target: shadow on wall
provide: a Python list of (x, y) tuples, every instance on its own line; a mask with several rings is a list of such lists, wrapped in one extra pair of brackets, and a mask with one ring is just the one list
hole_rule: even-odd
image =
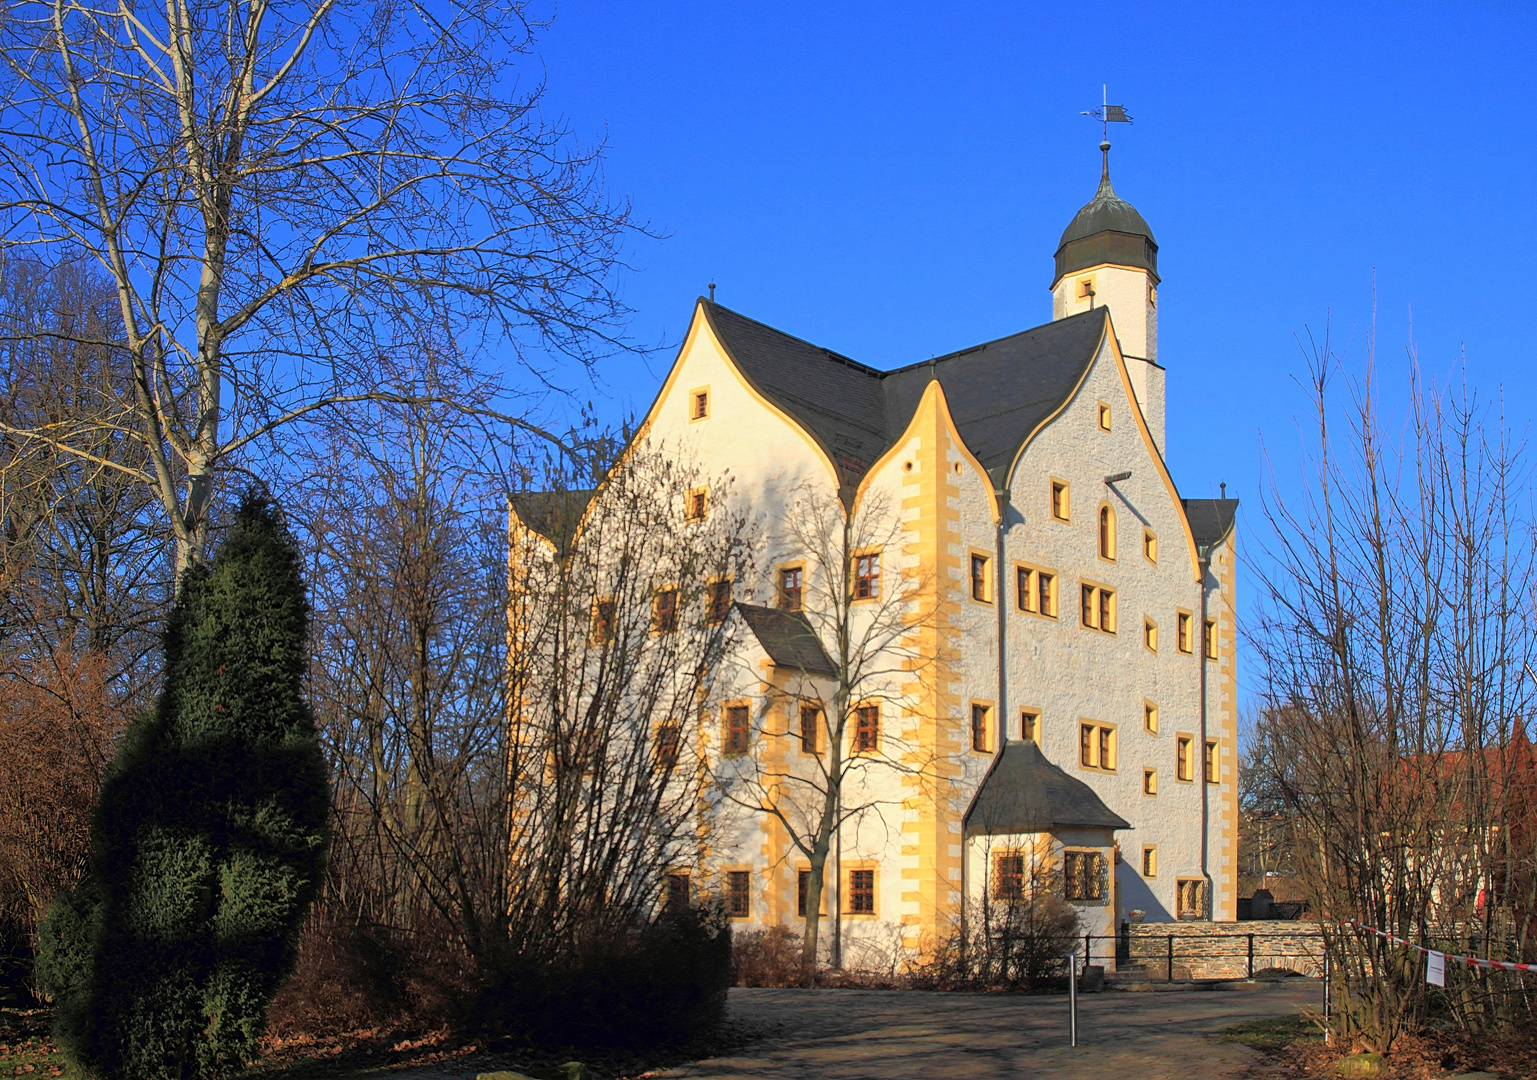
[(1118, 920), (1125, 917), (1126, 911), (1141, 910), (1145, 913), (1142, 921), (1146, 923), (1175, 921), (1173, 917), (1152, 892), (1145, 881), (1131, 863), (1123, 861), (1116, 868), (1116, 886), (1121, 909), (1117, 914)]

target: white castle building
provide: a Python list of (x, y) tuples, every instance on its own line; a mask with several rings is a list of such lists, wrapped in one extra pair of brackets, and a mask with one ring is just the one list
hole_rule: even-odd
[[(754, 508), (765, 530), (759, 581), (729, 584), (743, 626), (733, 670), (699, 737), (719, 785), (705, 853), (689, 888), (718, 890), (743, 925), (802, 927), (807, 859), (780, 818), (742, 807), (741, 800), (787, 798), (796, 771), (812, 776), (825, 755), (806, 703), (837, 700), (843, 646), (812, 599), (816, 580), (853, 582), (847, 617), (856, 639), (882, 599), (900, 598), (903, 633), (888, 638), (889, 664), (866, 662), (840, 756), (861, 761), (841, 797), (852, 812), (833, 839), (823, 911), (834, 917), (846, 951), (877, 938), (916, 950), (956, 925), (967, 902), (1017, 888), (1020, 874), (1046, 864), (1091, 934), (1110, 935), (1124, 918), (1233, 920), (1236, 916), (1237, 790), (1233, 499), (1183, 499), (1165, 463), (1165, 383), (1157, 352), (1158, 248), (1144, 218), (1111, 188), (1107, 142), (1099, 191), (1070, 221), (1055, 254), (1050, 323), (890, 371), (864, 365), (700, 297), (684, 342), (637, 438), (691, 457), (709, 475), (730, 474), (733, 497)], [(777, 526), (790, 501), (810, 492), (849, 515), (874, 515), (842, 569)]]

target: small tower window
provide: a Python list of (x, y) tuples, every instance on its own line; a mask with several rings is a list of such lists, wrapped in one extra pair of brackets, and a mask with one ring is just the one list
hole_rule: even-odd
[(1078, 280), (1077, 285), (1077, 295), (1079, 299), (1085, 299), (1092, 300), (1096, 296), (1096, 292), (1093, 277), (1087, 277)]
[(1148, 303), (1150, 307), (1157, 307), (1157, 286), (1149, 282), (1148, 291)]
[(1101, 430), (1107, 432), (1111, 431), (1111, 413), (1110, 406), (1106, 403), (1100, 402), (1097, 407), (1098, 417), (1098, 425)]

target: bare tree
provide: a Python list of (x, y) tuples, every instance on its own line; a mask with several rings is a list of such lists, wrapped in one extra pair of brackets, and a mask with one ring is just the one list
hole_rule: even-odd
[[(361, 0), (180, 0), (158, 7), (9, 0), (0, 19), (1, 237), (47, 261), (86, 260), (108, 276), (118, 314), (110, 335), (85, 325), (56, 332), (81, 344), (124, 350), (123, 376), (89, 387), (96, 400), (64, 424), (0, 422), (0, 429), (24, 446), (40, 446), (148, 485), (175, 539), (177, 573), (204, 558), (217, 476), (295, 420), (360, 401), (423, 402), (431, 392), (381, 376), (381, 356), (404, 361), (434, 341), (453, 338), (469, 364), (488, 343), (516, 356), (537, 379), (551, 375), (541, 353), (587, 359), (608, 344), (622, 309), (609, 284), (630, 213), (602, 192), (597, 156), (541, 114), (542, 85), (521, 86), (516, 68), (539, 28), (523, 0), (402, 6)], [(128, 458), (101, 452), (104, 441), (137, 444)]]
[[(922, 675), (922, 657), (911, 642), (922, 621), (916, 600), (926, 583), (901, 557), (901, 514), (881, 491), (870, 492), (853, 512), (809, 481), (792, 490), (776, 546), (786, 558), (805, 559), (804, 577), (795, 596), (780, 590), (775, 603), (804, 617), (804, 632), (814, 638), (813, 661), (782, 665), (764, 701), (763, 738), (780, 743), (779, 752), (759, 752), (739, 758), (718, 757), (714, 764), (717, 782), (729, 803), (773, 819), (807, 862), (802, 949), (802, 978), (814, 982), (827, 864), (842, 826), (889, 808), (903, 775), (924, 776), (926, 763), (896, 720), (912, 704), (906, 686)], [(831, 955), (835, 967), (842, 961), (836, 932)]]
[[(90, 820), (98, 785), (117, 733), (136, 709), (145, 706), (156, 677), (156, 628), (170, 589), (166, 539), (142, 486), (95, 462), (58, 455), (50, 446), (0, 435), (0, 930), (29, 941), (53, 896), (75, 884), (88, 856)], [(14, 426), (59, 427), (89, 418), (95, 389), (121, 371), (122, 353), (109, 347), (79, 343), (80, 336), (111, 340), (117, 320), (111, 294), (89, 267), (68, 264), (49, 267), (30, 259), (0, 257), (0, 420)], [(136, 447), (108, 434), (96, 445), (97, 456), (122, 464), (135, 460)]]
[(730, 628), (708, 617), (702, 582), (743, 568), (742, 521), (722, 511), (703, 523), (683, 519), (692, 472), (639, 450), (616, 462), (607, 439), (565, 438), (589, 450), (572, 484), (572, 467), (551, 467), (554, 490), (512, 497), (518, 510), (509, 533), (505, 487), (486, 471), (479, 431), (446, 406), (412, 405), (386, 411), (373, 427), (338, 427), (305, 470), (312, 477), (303, 516), (315, 541), (317, 649), (314, 692), (336, 774), (337, 824), (327, 902), (393, 931), (450, 940), (483, 978), (570, 959), (578, 943), (651, 920), (665, 869), (691, 850), (702, 780), (693, 743)]
[[(1289, 501), (1272, 488), (1266, 509), (1275, 531), (1275, 567), (1267, 582), (1267, 614), (1257, 635), (1266, 695), (1261, 734), (1273, 751), (1264, 758), (1295, 831), (1294, 857), (1322, 926), (1336, 973), (1336, 1033), (1350, 1043), (1383, 1051), (1428, 1008), (1420, 954), (1362, 927), (1433, 947), (1513, 959), (1531, 948), (1530, 899), (1518, 893), (1537, 860), (1537, 837), (1516, 828), (1516, 810), (1537, 786), (1522, 726), (1532, 710), (1533, 535), (1521, 452), (1502, 422), (1466, 388), (1425, 388), (1411, 359), (1407, 437), (1401, 451), (1386, 436), (1373, 369), (1347, 384), (1346, 405), (1337, 407), (1333, 387), (1344, 374), (1326, 339), (1310, 356), (1309, 377), (1317, 416), (1312, 467), (1302, 495)], [(1476, 978), (1453, 971), (1446, 999), (1462, 1022), (1478, 1029), (1530, 1016), (1531, 993), (1511, 994), (1504, 975)]]
[(600, 453), (586, 465), (594, 492), (561, 482), (539, 496), (515, 501), (525, 528), (514, 530), (508, 666), (512, 735), (507, 746), (510, 918), (528, 948), (548, 951), (549, 943), (633, 924), (655, 912), (665, 870), (692, 862), (701, 834), (699, 818), (707, 777), (702, 768), (700, 719), (713, 707), (717, 679), (738, 628), (725, 615), (712, 583), (744, 579), (752, 568), (746, 516), (732, 509), (727, 478), (713, 477), (709, 509), (692, 513), (690, 496), (704, 480), (694, 466), (662, 450), (640, 443), (610, 465)]

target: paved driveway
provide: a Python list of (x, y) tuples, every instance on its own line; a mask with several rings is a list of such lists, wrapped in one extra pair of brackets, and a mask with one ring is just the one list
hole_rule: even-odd
[(1001, 1077), (1112, 1080), (1189, 1080), (1264, 1074), (1264, 1056), (1246, 1047), (1221, 1043), (1205, 1036), (1240, 1020), (1295, 1013), (1319, 1000), (1318, 983), (1300, 979), (1217, 991), (1160, 993), (1110, 992), (1080, 997), (1080, 1047), (1068, 1047), (1067, 997), (944, 994), (907, 991), (733, 989), (729, 1000), (733, 1016), (780, 1030), (737, 1056), (711, 1059), (667, 1070), (666, 1077), (717, 1080), (815, 1078), (831, 1080), (940, 1080)]

